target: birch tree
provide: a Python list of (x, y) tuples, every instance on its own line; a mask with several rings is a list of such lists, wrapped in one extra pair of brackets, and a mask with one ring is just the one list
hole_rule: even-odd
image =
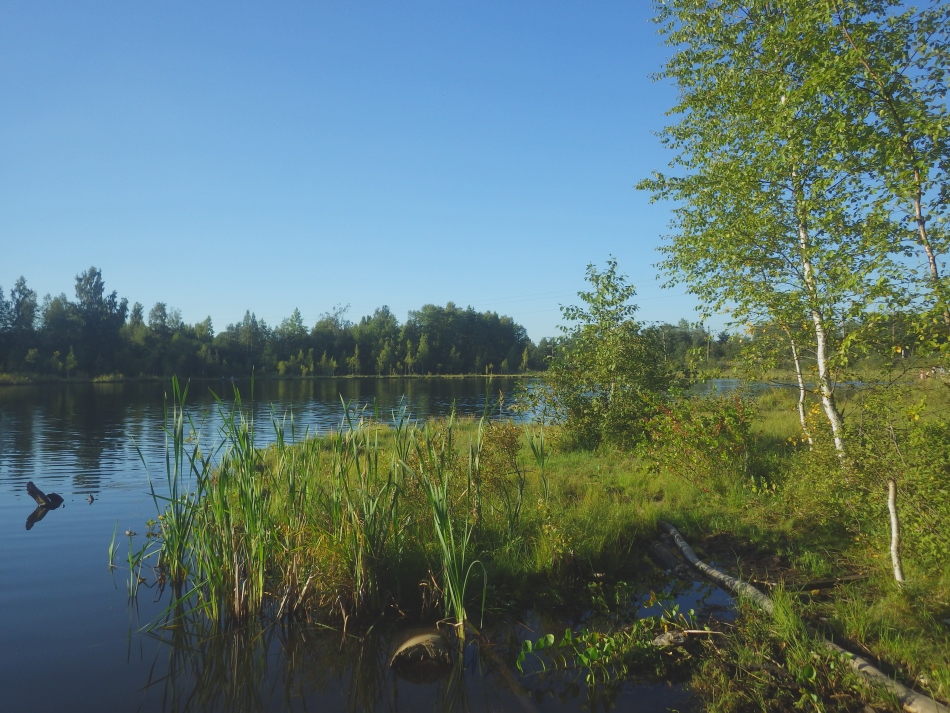
[(834, 326), (843, 320), (866, 324), (877, 310), (895, 300), (895, 265), (889, 256), (895, 227), (885, 207), (867, 204), (867, 181), (853, 167), (851, 155), (862, 148), (847, 143), (848, 133), (841, 130), (842, 112), (828, 110), (843, 87), (829, 85), (828, 77), (814, 71), (834, 35), (829, 8), (799, 0), (768, 2), (764, 0), (665, 0), (657, 3), (658, 20), (674, 54), (657, 77), (675, 81), (680, 90), (679, 101), (670, 113), (680, 119), (662, 132), (661, 141), (676, 152), (669, 175), (658, 173), (639, 185), (658, 199), (675, 200), (672, 227), (661, 264), (671, 284), (685, 283), (708, 310), (729, 311), (738, 324), (766, 320), (784, 326), (797, 325), (809, 344), (794, 344), (799, 361), (807, 352), (814, 362), (816, 388), (839, 456), (845, 454), (843, 420), (835, 398), (838, 369), (845, 365), (857, 334), (842, 338)]
[(827, 0), (834, 32), (821, 63), (824, 75), (849, 89), (840, 95), (839, 108), (843, 115), (842, 129), (867, 149), (854, 155), (867, 162), (860, 168), (879, 188), (872, 197), (900, 217), (903, 228), (893, 249), (919, 255), (924, 268), (921, 273), (912, 275), (926, 304), (943, 318), (945, 336), (950, 327), (947, 280), (940, 263), (948, 250), (947, 213), (950, 196), (950, 118), (946, 104), (948, 64), (950, 60), (950, 5), (940, 1), (927, 3), (923, 8), (909, 7), (901, 0)]

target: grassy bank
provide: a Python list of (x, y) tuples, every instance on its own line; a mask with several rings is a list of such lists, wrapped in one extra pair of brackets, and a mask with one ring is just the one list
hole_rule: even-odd
[[(255, 425), (243, 414), (239, 399), (227, 418), (223, 442), (212, 449), (195, 437), (177, 405), (168, 413), (168, 500), (155, 495), (160, 516), (153, 528), (153, 548), (160, 548), (158, 574), (181, 605), (224, 626), (254, 618), (300, 617), (353, 631), (384, 616), (439, 617), (458, 627), (531, 610), (586, 609), (604, 588), (651, 568), (645, 554), (661, 519), (676, 523), (704, 557), (766, 588), (778, 583), (784, 617), (770, 621), (748, 611), (735, 628), (692, 651), (697, 685), (713, 710), (752, 710), (771, 699), (802, 705), (860, 709), (866, 702), (886, 706), (886, 698), (857, 684), (808, 632), (814, 628), (884, 662), (882, 668), (941, 699), (950, 695), (950, 575), (946, 566), (949, 538), (942, 526), (950, 508), (947, 491), (950, 438), (944, 418), (947, 388), (936, 382), (882, 392), (856, 391), (847, 404), (854, 448), (847, 463), (840, 463), (829, 444), (802, 439), (792, 392), (775, 389), (750, 400), (737, 395), (671, 402), (649, 425), (651, 440), (635, 452), (566, 450), (556, 430), (498, 422), (448, 419), (418, 425), (405, 414), (388, 426), (369, 415), (345, 422), (339, 433), (298, 443), (290, 420)], [(886, 478), (898, 476), (907, 586), (896, 586), (889, 566)], [(617, 633), (617, 639), (596, 638), (618, 662), (641, 648), (644, 641)], [(797, 584), (846, 575), (865, 577), (815, 592), (793, 592)], [(256, 448), (255, 431), (266, 428), (277, 435), (272, 446)]]

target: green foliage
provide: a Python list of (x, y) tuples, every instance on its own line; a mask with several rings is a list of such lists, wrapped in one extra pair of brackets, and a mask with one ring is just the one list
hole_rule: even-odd
[(67, 379), (75, 369), (78, 363), (73, 350), (72, 346), (70, 346), (69, 351), (63, 365), (64, 370), (65, 368)]
[[(519, 662), (529, 675), (558, 670), (606, 691), (630, 675), (665, 675), (706, 660), (695, 679), (718, 710), (746, 710), (774, 699), (789, 707), (832, 710), (842, 692), (875, 703), (874, 693), (858, 692), (845, 667), (814, 644), (801, 622), (802, 615), (853, 639), (889, 663), (903, 680), (925, 676), (936, 695), (945, 695), (947, 595), (945, 505), (948, 434), (945, 387), (928, 379), (902, 391), (860, 392), (850, 400), (853, 454), (844, 470), (828, 439), (801, 444), (791, 396), (772, 390), (751, 404), (735, 395), (673, 401), (650, 421), (673, 445), (654, 454), (682, 471), (648, 467), (644, 452), (551, 450), (546, 429), (450, 420), (416, 427), (403, 415), (391, 429), (350, 412), (340, 432), (301, 443), (284, 440), (284, 424), (274, 418), (275, 444), (253, 448), (255, 426), (235, 412), (222, 451), (204, 449), (177, 408), (169, 410), (169, 497), (158, 497), (157, 561), (144, 550), (129, 549), (129, 589), (134, 595), (149, 570), (173, 592), (174, 616), (206, 615), (217, 624), (298, 615), (339, 626), (372, 621), (391, 605), (410, 615), (438, 608), (458, 624), (479, 605), (489, 616), (521, 608), (594, 611), (598, 624), (631, 602), (626, 584), (607, 585), (589, 573), (635, 571), (658, 518), (689, 522), (702, 551), (702, 532), (728, 538), (727, 565), (736, 551), (744, 579), (749, 565), (771, 580), (866, 572), (868, 581), (841, 586), (822, 609), (819, 596), (779, 597), (779, 617), (768, 620), (746, 612), (732, 637), (711, 637), (707, 643), (660, 650), (650, 643), (657, 632), (696, 627), (691, 617), (668, 604), (660, 617), (626, 626), (629, 616), (562, 636), (544, 635), (520, 651)], [(886, 477), (896, 475), (905, 542), (906, 587), (895, 588), (887, 564)], [(761, 450), (779, 452), (761, 481)], [(758, 565), (749, 550), (769, 555)], [(724, 493), (710, 498), (702, 487)]]
[(644, 455), (658, 467), (669, 471), (706, 491), (721, 492), (741, 485), (761, 487), (762, 483), (755, 480), (756, 472), (752, 461), (756, 451), (756, 442), (753, 423), (756, 413), (754, 403), (737, 392), (732, 394), (707, 397), (692, 397), (684, 395), (659, 404), (657, 413), (648, 423), (649, 439), (642, 448)]
[[(918, 301), (946, 316), (945, 278), (939, 275), (939, 256), (946, 247), (943, 223), (947, 141), (945, 93), (948, 11), (935, 6), (918, 11), (896, 0), (814, 4), (803, 0), (759, 0), (672, 0), (656, 3), (659, 24), (674, 52), (658, 76), (676, 82), (680, 98), (671, 113), (679, 119), (662, 133), (662, 142), (676, 152), (671, 175), (656, 174), (639, 185), (658, 199), (674, 200), (673, 233), (661, 264), (673, 284), (684, 282), (707, 309), (728, 312), (745, 327), (770, 327), (762, 336), (776, 337), (808, 363), (802, 370), (821, 392), (824, 411), (840, 456), (846, 454), (844, 429), (835, 394), (835, 382), (878, 338), (876, 326), (885, 310), (901, 310)], [(916, 251), (925, 267), (908, 271), (906, 256)]]
[(797, 439), (791, 447), (794, 457), (788, 459), (785, 472), (776, 478), (786, 481), (781, 491), (780, 505), (789, 521), (833, 528), (840, 538), (856, 537), (872, 546), (877, 553), (885, 553), (890, 539), (890, 528), (886, 504), (888, 478), (897, 482), (897, 501), (904, 555), (920, 575), (935, 575), (950, 556), (950, 536), (943, 524), (950, 515), (950, 423), (943, 415), (948, 400), (942, 389), (893, 385), (866, 387), (852, 397), (847, 437), (852, 445), (846, 466), (842, 468), (827, 439), (817, 439), (811, 448)]
[[(853, 454), (853, 486), (851, 502), (843, 503), (843, 510), (858, 508), (862, 512), (879, 511), (886, 498), (888, 478), (895, 478), (898, 488), (898, 508), (905, 547), (930, 566), (942, 566), (950, 557), (950, 536), (945, 525), (950, 519), (950, 421), (945, 416), (946, 398), (939, 390), (922, 396), (905, 388), (892, 387), (885, 389), (869, 389), (861, 395), (860, 414), (853, 426), (854, 440), (861, 445)], [(883, 516), (877, 530), (886, 537), (887, 524)]]
[[(112, 292), (107, 294), (100, 269), (92, 267), (76, 277), (76, 302), (64, 295), (46, 297), (41, 306), (22, 276), (6, 296), (0, 288), (0, 369), (40, 376), (94, 377), (101, 374), (122, 373), (131, 376), (241, 376), (250, 374), (298, 377), (377, 374), (381, 375), (507, 373), (516, 369), (544, 369), (546, 362), (523, 328), (508, 317), (492, 312), (477, 312), (472, 308), (460, 309), (450, 302), (444, 307), (425, 305), (401, 324), (385, 305), (356, 323), (347, 319), (348, 306), (338, 305), (320, 316), (309, 331), (298, 308), (273, 328), (248, 309), (242, 319), (215, 333), (210, 317), (194, 324), (184, 324), (180, 311), (159, 300), (148, 312), (138, 301), (129, 309), (127, 300)], [(74, 358), (65, 365), (63, 356), (71, 352)]]
[[(473, 510), (470, 504), (465, 510), (466, 515), (459, 524), (458, 515), (453, 512), (451, 493), (452, 468), (448, 467), (452, 458), (452, 422), (448, 424), (447, 437), (440, 442), (426, 429), (424, 442), (415, 441), (414, 445), (420, 464), (429, 468), (412, 474), (417, 478), (431, 510), (434, 536), (437, 546), (437, 558), (441, 566), (442, 597), (446, 616), (453, 621), (458, 638), (465, 641), (465, 625), (468, 619), (465, 603), (469, 582), (476, 567), (480, 569), (482, 577), (482, 596), (481, 609), (484, 613), (487, 590), (487, 574), (484, 565), (477, 559), (471, 559), (472, 538), (474, 527), (469, 514)], [(472, 465), (480, 448), (482, 423), (480, 423), (476, 438), (470, 446), (469, 471), (469, 480), (472, 481)]]
[(823, 648), (821, 642), (809, 634), (787, 595), (778, 591), (773, 593), (775, 616), (771, 618), (748, 605), (743, 607), (741, 626), (729, 635), (721, 646), (719, 639), (709, 642), (710, 649), (694, 679), (694, 686), (705, 699), (709, 710), (726, 713), (757, 710), (862, 711), (869, 702), (887, 707), (885, 701), (874, 689), (862, 684), (843, 661)]
[(587, 267), (587, 280), (593, 289), (578, 293), (585, 305), (562, 307), (563, 317), (574, 325), (564, 327), (565, 337), (545, 377), (546, 391), (539, 394), (550, 400), (556, 422), (563, 426), (564, 443), (570, 446), (591, 449), (602, 444), (629, 447), (641, 441), (646, 433), (646, 420), (655, 412), (658, 395), (671, 383), (668, 368), (656, 357), (652, 338), (634, 318), (637, 307), (629, 302), (635, 294), (635, 287), (627, 284), (624, 276), (617, 273), (617, 261), (611, 257), (602, 273), (592, 264)]
[(685, 647), (662, 648), (652, 642), (659, 633), (696, 629), (695, 611), (682, 613), (678, 604), (659, 601), (652, 592), (649, 605), (659, 605), (662, 614), (637, 619), (630, 624), (616, 631), (604, 632), (586, 629), (576, 632), (566, 629), (559, 642), (553, 634), (548, 634), (534, 641), (527, 639), (523, 641), (516, 662), (517, 669), (523, 674), (530, 655), (533, 666), (528, 673), (542, 673), (548, 670), (575, 671), (583, 675), (588, 687), (624, 678), (631, 674), (668, 675), (692, 657)]

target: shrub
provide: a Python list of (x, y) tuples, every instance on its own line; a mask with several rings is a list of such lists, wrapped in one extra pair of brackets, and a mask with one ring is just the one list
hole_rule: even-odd
[(725, 489), (740, 483), (762, 485), (754, 479), (753, 458), (756, 443), (751, 423), (755, 413), (753, 405), (738, 393), (727, 395), (700, 397), (683, 396), (657, 405), (658, 412), (647, 424), (649, 438), (642, 450), (644, 455), (657, 466), (691, 482), (707, 492)]

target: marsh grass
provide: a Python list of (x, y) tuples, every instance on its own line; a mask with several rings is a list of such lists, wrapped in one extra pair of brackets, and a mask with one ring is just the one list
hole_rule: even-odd
[(863, 711), (866, 705), (887, 708), (892, 702), (886, 692), (867, 686), (839, 659), (825, 650), (820, 640), (809, 634), (792, 601), (782, 590), (773, 591), (774, 615), (770, 618), (749, 603), (742, 605), (742, 626), (727, 636), (708, 641), (706, 654), (693, 685), (704, 698), (709, 710), (725, 712), (755, 710)]
[[(365, 632), (387, 611), (423, 619), (434, 607), (464, 636), (464, 621), (530, 609), (582, 609), (590, 604), (582, 596), (599, 572), (611, 578), (635, 578), (659, 519), (676, 522), (690, 539), (727, 534), (749, 549), (785, 560), (787, 571), (766, 572), (771, 578), (822, 577), (863, 571), (869, 580), (841, 587), (829, 596), (779, 595), (785, 614), (769, 622), (745, 610), (733, 641), (714, 644), (713, 661), (699, 674), (713, 709), (734, 710), (764, 705), (769, 694), (805, 709), (832, 705), (841, 691), (872, 704), (878, 694), (854, 691), (851, 679), (804, 634), (801, 621), (851, 641), (892, 665), (895, 675), (945, 699), (950, 695), (950, 574), (939, 563), (948, 535), (931, 524), (945, 506), (938, 484), (946, 482), (950, 443), (941, 411), (948, 397), (931, 383), (876, 399), (869, 392), (853, 396), (849, 422), (862, 449), (844, 470), (828, 441), (802, 439), (793, 391), (778, 389), (751, 396), (747, 405), (725, 397), (678, 406), (657, 431), (676, 435), (654, 440), (648, 453), (603, 448), (592, 452), (559, 448), (556, 429), (453, 417), (418, 424), (402, 408), (383, 424), (379, 414), (342, 406), (339, 430), (317, 437), (297, 432), (292, 416), (271, 415), (267, 447), (259, 447), (256, 428), (236, 392), (232, 405), (219, 402), (224, 424), (218, 443), (207, 449), (183, 407), (188, 391), (175, 384), (166, 419), (166, 484), (152, 488), (160, 524), (150, 564), (170, 586), (169, 616), (201, 615), (219, 627), (262, 620), (305, 619), (344, 629), (356, 622)], [(894, 471), (900, 474), (908, 547), (904, 557), (909, 584), (901, 591), (888, 579), (885, 503), (875, 484)], [(775, 659), (779, 673), (753, 667), (759, 654)], [(915, 504), (924, 496), (932, 499), (923, 510)], [(142, 569), (152, 548), (134, 565)]]
[(472, 557), (473, 534), (472, 509), (473, 483), (477, 481), (482, 449), (482, 436), (486, 421), (481, 419), (469, 448), (468, 487), (464, 490), (468, 501), (463, 503), (463, 516), (460, 522), (453, 516), (451, 482), (453, 475), (451, 468), (452, 438), (454, 416), (450, 416), (445, 437), (438, 445), (427, 428), (422, 441), (416, 440), (415, 446), (420, 468), (416, 471), (409, 470), (417, 479), (432, 513), (433, 531), (437, 545), (436, 551), (442, 575), (441, 584), (445, 615), (452, 623), (460, 640), (465, 641), (465, 624), (468, 619), (466, 608), (466, 595), (473, 572), (479, 567), (482, 577), (482, 612), (484, 612), (487, 589), (487, 572), (481, 561)]
[(175, 382), (166, 418), (166, 483), (151, 487), (159, 522), (152, 564), (169, 587), (171, 599), (222, 624), (262, 616), (279, 619), (297, 616), (344, 624), (356, 619), (367, 622), (387, 610), (423, 612), (427, 604), (437, 604), (464, 637), (464, 622), (485, 610), (527, 605), (595, 570), (632, 568), (641, 559), (635, 543), (649, 536), (657, 518), (695, 503), (697, 493), (686, 484), (650, 472), (636, 458), (618, 453), (559, 453), (551, 450), (545, 429), (479, 419), (447, 419), (417, 425), (403, 409), (386, 426), (375, 413), (355, 412), (344, 404), (340, 430), (317, 438), (299, 437), (291, 417), (271, 417), (269, 446), (258, 447), (257, 426), (247, 415), (238, 392), (230, 405), (219, 401), (223, 425), (218, 443), (208, 448), (184, 407), (187, 391)]
[[(868, 579), (839, 586), (832, 590), (786, 597), (785, 607), (796, 616), (855, 651), (872, 655), (890, 675), (942, 701), (950, 699), (950, 573), (945, 565), (950, 549), (950, 532), (943, 525), (950, 516), (950, 434), (945, 415), (949, 390), (941, 384), (923, 383), (886, 384), (851, 391), (846, 401), (850, 450), (848, 462), (842, 467), (831, 443), (819, 436), (812, 447), (796, 433), (794, 420), (784, 446), (779, 439), (782, 415), (791, 412), (780, 394), (759, 398), (760, 423), (774, 425), (769, 468), (773, 487), (737, 498), (731, 512), (724, 510), (715, 528), (700, 524), (695, 531), (734, 533), (744, 538), (750, 547), (787, 561), (788, 572), (772, 572), (768, 578), (787, 576), (792, 580), (804, 581), (862, 572)], [(903, 589), (894, 584), (888, 551), (890, 534), (886, 505), (886, 480), (897, 478), (905, 568), (912, 573)], [(732, 685), (723, 684), (713, 695), (713, 709), (740, 709), (739, 700), (755, 691), (754, 678), (731, 671)], [(777, 645), (780, 636), (796, 634), (758, 625), (752, 615), (743, 618), (744, 644), (723, 659), (728, 660), (749, 647)], [(811, 688), (827, 709), (833, 701), (830, 687)], [(855, 700), (883, 701), (880, 693), (854, 692)], [(820, 417), (809, 403), (816, 426)], [(806, 707), (815, 702), (809, 698), (800, 702)]]

